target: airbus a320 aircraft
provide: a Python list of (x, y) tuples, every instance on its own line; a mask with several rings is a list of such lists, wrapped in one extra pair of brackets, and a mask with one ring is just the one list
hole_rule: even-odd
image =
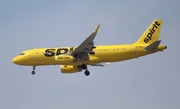
[(68, 47), (46, 48), (36, 48), (24, 51), (17, 56), (12, 60), (15, 64), (27, 66), (32, 66), (34, 71), (30, 72), (34, 75), (36, 66), (51, 65), (61, 65), (61, 72), (64, 73), (75, 73), (84, 70), (85, 75), (88, 76), (90, 75), (87, 65), (98, 66), (103, 66), (102, 62), (103, 63), (110, 62), (115, 62), (127, 60), (143, 56), (154, 53), (160, 51), (162, 51), (168, 47), (159, 43), (162, 42), (159, 39), (160, 32), (162, 24), (162, 20), (160, 19), (156, 19), (158, 20), (154, 20), (151, 24), (138, 40), (135, 43), (131, 44), (117, 45), (113, 45), (95, 46), (93, 41), (97, 33), (100, 26), (100, 23), (93, 33), (78, 46), (76, 47)]

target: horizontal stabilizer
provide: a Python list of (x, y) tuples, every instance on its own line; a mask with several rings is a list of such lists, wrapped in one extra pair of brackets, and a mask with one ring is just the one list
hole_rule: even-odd
[(153, 43), (146, 47), (145, 46), (145, 50), (147, 50), (148, 51), (153, 49), (158, 48), (159, 44), (160, 44), (161, 40), (160, 40), (153, 42)]

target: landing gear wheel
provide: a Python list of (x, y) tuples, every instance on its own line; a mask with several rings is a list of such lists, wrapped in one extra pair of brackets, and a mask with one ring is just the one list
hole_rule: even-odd
[(90, 73), (87, 69), (87, 65), (86, 64), (82, 64), (81, 66), (84, 71), (85, 69), (84, 73), (87, 77), (88, 75), (89, 77)]
[(33, 76), (35, 73), (35, 71), (30, 72), (32, 73)]
[(87, 76), (91, 75), (89, 74), (91, 73), (87, 70), (85, 70), (84, 74)]

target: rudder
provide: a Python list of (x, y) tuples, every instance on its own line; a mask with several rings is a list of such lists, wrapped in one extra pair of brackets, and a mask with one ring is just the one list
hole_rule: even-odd
[(149, 45), (153, 43), (153, 42), (158, 40), (159, 38), (160, 32), (162, 25), (162, 19), (158, 19), (154, 20), (142, 35), (138, 40), (138, 41), (133, 44), (140, 45)]

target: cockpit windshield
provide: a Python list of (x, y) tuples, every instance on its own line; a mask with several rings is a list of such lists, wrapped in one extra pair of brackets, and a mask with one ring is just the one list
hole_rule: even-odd
[(25, 53), (20, 53), (20, 55), (25, 55)]

